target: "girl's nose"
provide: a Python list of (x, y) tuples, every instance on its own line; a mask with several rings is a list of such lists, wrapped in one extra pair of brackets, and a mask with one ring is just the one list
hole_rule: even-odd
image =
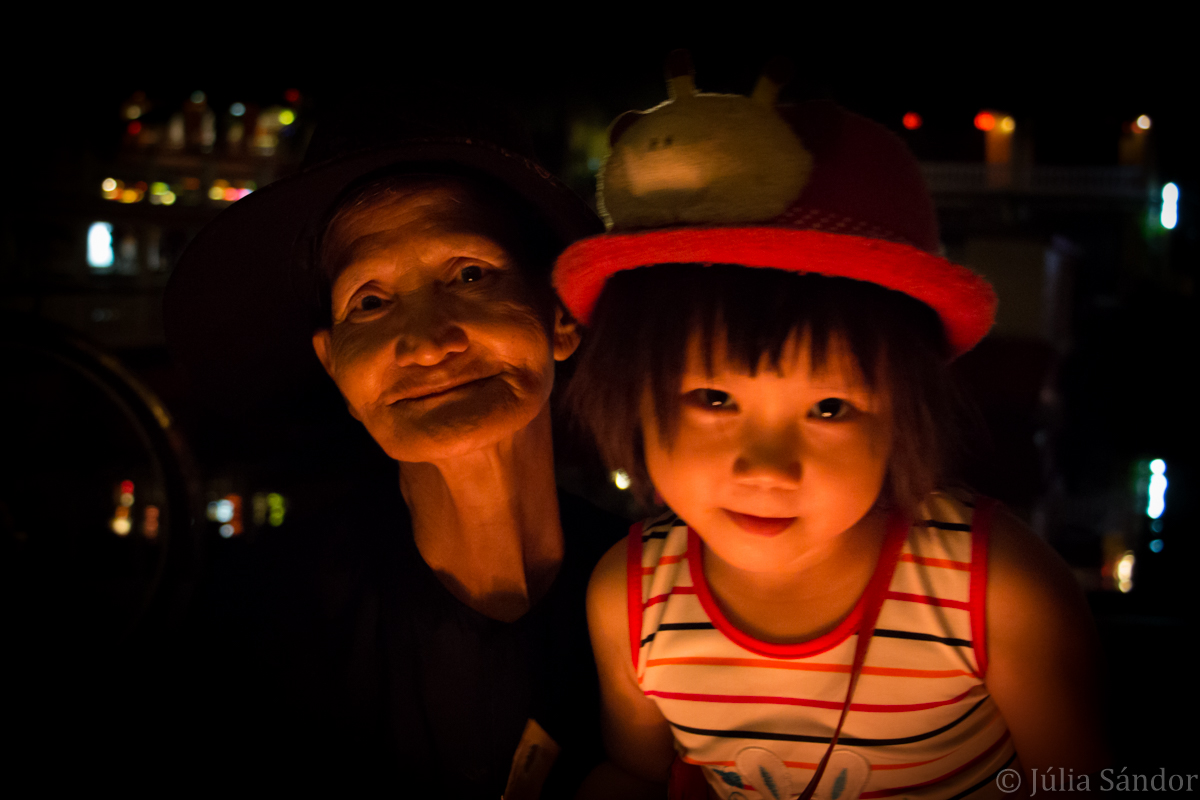
[(791, 488), (797, 486), (801, 478), (800, 444), (797, 436), (789, 431), (764, 431), (748, 438), (734, 464), (734, 476), (739, 482), (767, 487)]

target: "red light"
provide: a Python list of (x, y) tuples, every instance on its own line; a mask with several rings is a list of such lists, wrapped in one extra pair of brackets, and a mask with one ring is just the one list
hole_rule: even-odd
[(917, 112), (909, 112), (903, 115), (902, 122), (903, 126), (909, 130), (915, 130), (921, 127), (923, 123), (922, 117)]
[(296, 89), (292, 88), (285, 91), (284, 93), (284, 97), (287, 102), (291, 104), (299, 103), (300, 97), (300, 92)]
[(974, 122), (975, 127), (982, 131), (990, 131), (994, 129), (996, 125), (996, 117), (991, 112), (983, 111), (976, 115)]
[(121, 482), (120, 487), (120, 492), (123, 494), (132, 494), (134, 491), (134, 484), (131, 480), (126, 480)]
[(142, 128), (142, 124), (136, 120), (129, 123), (127, 127), (127, 133), (130, 135), (136, 135), (140, 132)]

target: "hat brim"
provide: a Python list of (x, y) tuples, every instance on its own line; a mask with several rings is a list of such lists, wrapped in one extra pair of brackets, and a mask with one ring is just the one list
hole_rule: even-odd
[(192, 240), (173, 272), (164, 296), (164, 318), (168, 347), (192, 372), (200, 390), (225, 406), (242, 407), (291, 390), (323, 374), (311, 345), (319, 284), (314, 270), (302, 263), (304, 245), (349, 185), (367, 176), (389, 170), (441, 172), (452, 168), (493, 178), (526, 200), (562, 245), (603, 230), (599, 219), (572, 191), (534, 161), (483, 141), (466, 138), (434, 138), (399, 142), (392, 146), (357, 151), (323, 161), (256, 191), (227, 208)]
[(968, 351), (986, 335), (994, 321), (998, 299), (989, 283), (970, 270), (911, 245), (859, 236), (770, 226), (685, 227), (626, 233), (610, 233), (581, 240), (567, 248), (557, 261), (553, 279), (556, 290), (573, 315), (585, 325), (608, 277), (620, 271), (666, 263), (733, 264), (868, 281), (906, 294), (932, 307), (941, 319), (952, 359)]

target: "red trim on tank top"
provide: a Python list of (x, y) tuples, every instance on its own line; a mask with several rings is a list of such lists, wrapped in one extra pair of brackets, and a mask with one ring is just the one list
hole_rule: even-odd
[(638, 522), (631, 525), (627, 541), (627, 603), (628, 623), (633, 669), (637, 673), (641, 644), (641, 633), (644, 609), (643, 604), (642, 546), (643, 522)]
[(867, 586), (851, 611), (833, 630), (808, 641), (793, 643), (774, 643), (761, 641), (740, 630), (726, 618), (713, 597), (704, 575), (702, 540), (689, 526), (687, 552), (691, 577), (698, 597), (706, 613), (717, 629), (737, 645), (759, 655), (776, 658), (797, 658), (813, 656), (825, 652), (842, 643), (852, 634), (857, 632), (862, 619), (865, 599), (875, 591), (884, 591), (887, 587), (875, 587), (878, 582), (891, 579), (892, 569), (885, 564), (890, 553), (893, 561), (908, 534), (909, 523), (902, 516), (893, 514), (889, 519), (887, 530), (875, 570)]
[(988, 556), (991, 519), (998, 502), (993, 499), (979, 496), (975, 502), (974, 512), (972, 517), (970, 591), (969, 597), (972, 640), (977, 666), (977, 676), (981, 681), (985, 678), (988, 666), (987, 645), (987, 610), (986, 605), (988, 566)]

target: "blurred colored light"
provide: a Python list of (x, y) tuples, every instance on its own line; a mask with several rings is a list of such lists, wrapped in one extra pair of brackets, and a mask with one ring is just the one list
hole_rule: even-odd
[(106, 178), (102, 183), (102, 190), (106, 193), (110, 193), (116, 190), (118, 185), (117, 180), (110, 178)]
[(215, 520), (219, 522), (226, 523), (232, 520), (234, 512), (234, 505), (229, 499), (222, 499), (216, 502)]
[(284, 91), (284, 98), (289, 103), (296, 104), (300, 99), (300, 92), (294, 88)]
[(246, 111), (245, 105), (239, 102), (236, 102), (231, 105), (229, 110), (231, 115), (235, 117), (240, 117), (244, 115)]
[(1135, 564), (1135, 558), (1133, 553), (1126, 551), (1118, 561), (1114, 568), (1114, 576), (1119, 590), (1124, 593), (1129, 592), (1133, 586), (1132, 578)]
[(145, 507), (144, 516), (143, 530), (146, 537), (152, 539), (156, 537), (159, 527), (159, 510), (157, 506), (153, 505), (149, 505)]
[(909, 112), (903, 114), (902, 123), (905, 128), (909, 130), (915, 130), (920, 128), (923, 123), (922, 117), (915, 112)]
[(128, 507), (133, 505), (134, 501), (134, 495), (131, 493), (122, 493), (120, 496), (119, 501), (122, 506)]
[(213, 181), (213, 186), (219, 187), (222, 189), (227, 188), (230, 184), (226, 180), (222, 179), (217, 179)]
[(285, 109), (279, 113), (279, 117), (278, 118), (280, 123), (285, 126), (290, 125), (295, 121), (295, 115), (293, 111), (289, 109)]
[(976, 128), (982, 131), (990, 131), (996, 126), (996, 118), (992, 113), (984, 111), (977, 114), (974, 120), (974, 124)]
[(89, 228), (87, 240), (87, 259), (90, 267), (100, 269), (113, 267), (114, 255), (112, 243), (112, 224), (105, 222), (94, 222)]
[(160, 196), (161, 203), (165, 205), (172, 205), (176, 200), (176, 196), (173, 192), (167, 191)]
[(611, 478), (616, 487), (621, 490), (625, 490), (629, 488), (631, 484), (630, 478), (626, 471), (618, 469), (612, 472)]
[(167, 193), (169, 189), (167, 184), (163, 182), (154, 182), (149, 187), (152, 194), (157, 195), (161, 195)]
[(1163, 227), (1167, 229), (1174, 229), (1178, 221), (1178, 207), (1179, 191), (1177, 185), (1173, 183), (1168, 183), (1163, 187), (1162, 194), (1163, 203), (1160, 215), (1160, 222)]
[(121, 192), (119, 199), (121, 203), (137, 203), (141, 198), (141, 194), (137, 189), (127, 188)]
[(1152, 519), (1150, 523), (1150, 528), (1153, 532), (1158, 533), (1162, 532), (1163, 524), (1162, 519)]
[(239, 190), (235, 188), (231, 187), (223, 190), (223, 198), (225, 201), (232, 202), (239, 199)]
[(141, 107), (136, 104), (131, 104), (126, 108), (125, 115), (127, 119), (134, 120), (141, 116), (142, 112)]
[(1165, 474), (1166, 466), (1165, 461), (1161, 459), (1155, 459), (1150, 462), (1148, 466), (1152, 474), (1160, 475)]
[(224, 189), (215, 185), (210, 188), (208, 193), (208, 197), (213, 200), (222, 200), (224, 197)]
[(121, 481), (120, 488), (121, 493), (133, 494), (135, 487), (133, 482), (129, 480)]
[(271, 526), (277, 527), (283, 524), (286, 508), (286, 501), (279, 493), (271, 493), (267, 495), (267, 503), (269, 511), (268, 521)]
[(114, 517), (110, 524), (111, 530), (119, 536), (126, 536), (132, 528), (132, 524), (128, 517)]
[(190, 101), (194, 104), (199, 104), (204, 103), (206, 99), (206, 94), (202, 91), (198, 90), (193, 92), (190, 96)]
[(1144, 131), (1150, 129), (1152, 123), (1151, 118), (1146, 115), (1140, 115), (1135, 122), (1136, 127)]
[(239, 199), (249, 195), (253, 190), (247, 188), (243, 188), (238, 190), (238, 197)]
[(1149, 548), (1152, 552), (1157, 553), (1161, 552), (1163, 549), (1164, 543), (1162, 539), (1153, 539), (1149, 544)]
[(138, 121), (133, 121), (128, 124), (127, 129), (127, 133), (130, 135), (136, 135), (140, 132), (142, 128), (142, 124)]
[(999, 121), (998, 126), (1001, 131), (1005, 133), (1012, 133), (1015, 129), (1015, 120), (1010, 116), (1005, 116)]
[(230, 538), (233, 536), (234, 532), (233, 526), (229, 524), (225, 524), (220, 527), (219, 531), (220, 535), (224, 538)]

